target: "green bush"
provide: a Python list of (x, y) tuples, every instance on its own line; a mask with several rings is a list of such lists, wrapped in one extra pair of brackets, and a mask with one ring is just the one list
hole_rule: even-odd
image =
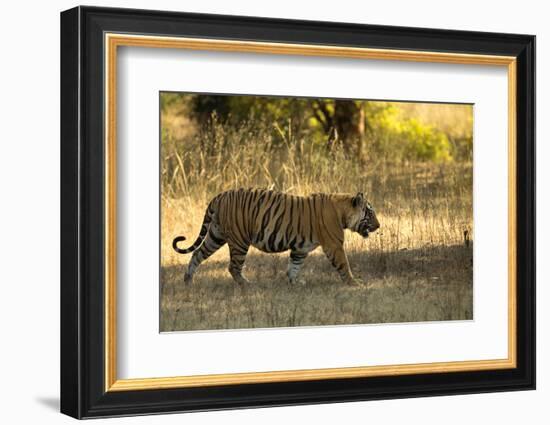
[(402, 119), (399, 109), (394, 106), (386, 106), (373, 110), (368, 118), (370, 125), (370, 135), (371, 143), (367, 150), (370, 157), (374, 154), (383, 156), (386, 160), (401, 161), (405, 160), (414, 161), (427, 161), (444, 162), (452, 160), (452, 145), (446, 134), (431, 126), (424, 124), (414, 118)]

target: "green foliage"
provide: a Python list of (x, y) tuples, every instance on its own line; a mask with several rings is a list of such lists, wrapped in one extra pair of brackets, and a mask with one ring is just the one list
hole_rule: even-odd
[(452, 147), (447, 135), (430, 125), (426, 125), (413, 118), (404, 119), (401, 115), (399, 108), (393, 105), (383, 105), (378, 108), (374, 108), (369, 115), (371, 147), (376, 154), (384, 156), (384, 158), (395, 161), (423, 161), (444, 162), (452, 160)]
[(316, 100), (301, 98), (269, 97), (243, 96), (196, 95), (186, 95), (190, 114), (200, 127), (204, 128), (211, 124), (212, 119), (226, 127), (231, 127), (237, 129), (248, 123), (269, 123), (274, 143), (279, 142), (277, 128), (287, 127), (290, 132), (301, 137), (307, 137), (317, 141), (322, 139), (324, 135), (324, 130), (312, 114), (312, 104)]
[(185, 100), (184, 96), (180, 93), (170, 92), (162, 92), (160, 96), (160, 103), (161, 111), (164, 113), (170, 109), (182, 104)]
[[(168, 173), (180, 173), (183, 167), (189, 173), (189, 167), (208, 167), (208, 161), (183, 160), (186, 155), (200, 154), (202, 158), (215, 157), (224, 161), (242, 161), (242, 170), (268, 155), (270, 168), (285, 167), (288, 161), (309, 165), (310, 170), (328, 170), (345, 162), (348, 170), (375, 164), (381, 161), (393, 163), (416, 162), (437, 163), (472, 162), (472, 107), (467, 105), (445, 105), (371, 101), (354, 101), (306, 98), (182, 94), (165, 92), (161, 94), (162, 130), (163, 152), (170, 156)], [(204, 173), (205, 169), (198, 168), (195, 173)]]

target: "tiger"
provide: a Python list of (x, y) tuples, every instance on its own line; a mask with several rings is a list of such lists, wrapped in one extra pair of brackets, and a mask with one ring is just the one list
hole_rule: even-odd
[(227, 243), (229, 248), (230, 259), (228, 269), (231, 276), (238, 285), (242, 286), (251, 283), (241, 274), (248, 250), (252, 246), (266, 253), (277, 253), (291, 250), (287, 271), (288, 280), (291, 285), (295, 283), (299, 272), (308, 254), (320, 246), (331, 263), (346, 284), (361, 285), (362, 281), (353, 277), (344, 247), (344, 229), (349, 229), (366, 238), (380, 227), (374, 208), (366, 199), (361, 191), (355, 195), (315, 193), (308, 196), (300, 196), (264, 189), (237, 189), (222, 192), (213, 198), (206, 209), (199, 235), (190, 247), (183, 249), (178, 247), (179, 243), (187, 239), (183, 236), (174, 237), (172, 245), (174, 250), (181, 254), (193, 253), (184, 277), (184, 283), (191, 284), (195, 273), (200, 264)]

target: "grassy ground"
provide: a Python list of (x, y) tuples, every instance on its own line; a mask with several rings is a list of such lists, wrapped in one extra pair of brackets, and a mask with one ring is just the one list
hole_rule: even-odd
[(162, 304), (161, 331), (212, 329), (258, 328), (275, 327), (428, 321), (472, 319), (472, 249), (462, 245), (445, 247), (428, 247), (423, 249), (398, 251), (390, 253), (351, 251), (349, 257), (354, 273), (365, 281), (363, 288), (343, 285), (324, 256), (317, 252), (306, 260), (302, 273), (303, 283), (290, 287), (285, 276), (286, 256), (252, 252), (247, 261), (246, 276), (254, 283), (244, 290), (237, 287), (228, 273), (226, 261), (210, 261), (204, 264), (191, 287), (183, 285), (182, 266), (162, 267)]
[(248, 328), (454, 320), (473, 319), (472, 242), (465, 243), (464, 231), (472, 232), (471, 164), (449, 164), (442, 166), (414, 166), (375, 170), (360, 181), (346, 182), (342, 179), (343, 191), (353, 191), (356, 186), (364, 189), (376, 209), (382, 228), (365, 240), (346, 230), (346, 248), (353, 273), (365, 282), (364, 287), (350, 287), (343, 284), (319, 248), (307, 258), (301, 272), (302, 284), (290, 287), (285, 274), (289, 254), (267, 254), (251, 249), (247, 257), (244, 274), (253, 284), (242, 291), (233, 281), (227, 270), (229, 250), (225, 246), (200, 266), (191, 287), (184, 286), (183, 275), (191, 255), (176, 254), (170, 246), (174, 236), (184, 234), (191, 242), (197, 234), (210, 193), (206, 190), (177, 198), (166, 197), (162, 198), (161, 277), (161, 331)]

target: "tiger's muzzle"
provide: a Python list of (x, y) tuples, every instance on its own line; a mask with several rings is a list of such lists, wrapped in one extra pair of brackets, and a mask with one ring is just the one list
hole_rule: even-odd
[(380, 223), (376, 220), (372, 222), (367, 222), (369, 221), (365, 220), (361, 222), (360, 222), (357, 228), (357, 232), (364, 238), (368, 238), (368, 237), (370, 233), (375, 231), (380, 227)]

